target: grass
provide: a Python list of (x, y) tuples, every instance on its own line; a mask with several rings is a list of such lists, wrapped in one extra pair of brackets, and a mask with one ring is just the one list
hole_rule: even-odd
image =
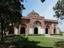
[(56, 42), (62, 40), (60, 39), (53, 38), (41, 36), (28, 36), (28, 39), (31, 41), (36, 41), (40, 42), (40, 43), (36, 45), (47, 47), (53, 47), (55, 43)]
[[(26, 44), (26, 46), (34, 46), (36, 45), (42, 47), (54, 47), (55, 43), (59, 41), (60, 41), (62, 40), (57, 38), (53, 38), (42, 36), (28, 36), (28, 40), (25, 36), (21, 37), (23, 36), (13, 36), (15, 37), (11, 36), (13, 37), (6, 37), (5, 40), (6, 41), (11, 43), (16, 42), (17, 43)], [(33, 45), (30, 45), (31, 43)], [(29, 45), (28, 45), (28, 44), (29, 44)]]

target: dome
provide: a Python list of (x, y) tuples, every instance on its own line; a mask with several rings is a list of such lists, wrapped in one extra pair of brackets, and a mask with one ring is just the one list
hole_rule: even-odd
[(33, 11), (28, 14), (28, 16), (32, 15), (37, 16), (39, 16), (39, 14), (33, 10)]

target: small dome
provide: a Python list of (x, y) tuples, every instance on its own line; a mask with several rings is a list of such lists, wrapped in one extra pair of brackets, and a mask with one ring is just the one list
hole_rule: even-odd
[(33, 10), (33, 11), (28, 14), (28, 16), (32, 15), (39, 16), (39, 14)]

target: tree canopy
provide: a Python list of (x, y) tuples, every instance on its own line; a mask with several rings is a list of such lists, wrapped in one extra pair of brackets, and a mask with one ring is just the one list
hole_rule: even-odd
[(45, 0), (41, 0), (42, 4)]
[(10, 23), (14, 24), (12, 23), (18, 23), (20, 20), (22, 15), (20, 14), (20, 10), (21, 12), (23, 8), (24, 10), (24, 8), (23, 4), (19, 3), (24, 1), (23, 0), (0, 0), (0, 23), (3, 23), (3, 28), (5, 28), (10, 25), (8, 24)]
[(64, 0), (58, 0), (56, 4), (53, 8), (55, 12), (55, 15), (57, 18), (64, 19)]

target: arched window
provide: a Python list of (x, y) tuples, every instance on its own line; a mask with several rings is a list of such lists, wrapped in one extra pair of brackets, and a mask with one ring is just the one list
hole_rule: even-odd
[(41, 26), (41, 23), (38, 21), (37, 20), (34, 24), (34, 25)]

